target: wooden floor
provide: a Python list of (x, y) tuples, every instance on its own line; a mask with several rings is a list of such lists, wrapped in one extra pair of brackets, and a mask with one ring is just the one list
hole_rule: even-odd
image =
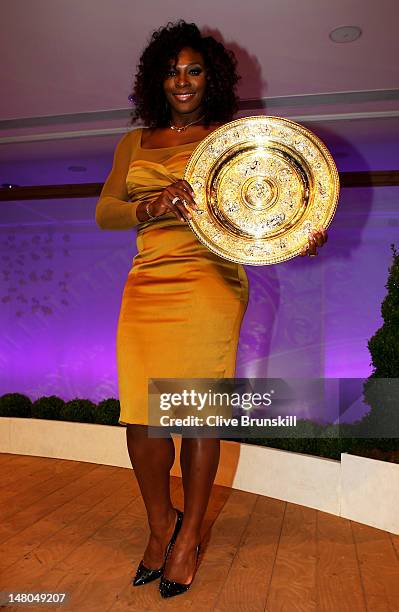
[[(135, 588), (129, 584), (147, 542), (145, 510), (133, 472), (127, 469), (70, 461), (2, 454), (0, 458), (0, 591), (49, 592), (69, 592), (69, 603), (63, 606), (33, 606), (28, 609), (88, 611), (156, 611), (185, 609), (228, 612), (287, 611), (376, 612), (399, 611), (399, 536), (298, 505), (222, 487), (214, 487), (204, 526), (204, 542), (198, 571), (192, 588), (183, 595), (164, 601), (158, 593), (158, 582)], [(181, 480), (174, 478), (172, 484), (174, 504), (182, 508)], [(24, 610), (22, 606), (10, 606), (7, 610)]]

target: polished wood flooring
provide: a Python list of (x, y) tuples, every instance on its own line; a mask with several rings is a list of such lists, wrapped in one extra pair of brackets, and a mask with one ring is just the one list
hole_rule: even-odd
[[(145, 510), (133, 472), (128, 469), (71, 461), (5, 454), (0, 458), (0, 591), (49, 592), (69, 592), (69, 601), (65, 606), (28, 607), (34, 610), (113, 611), (157, 611), (186, 609), (225, 612), (287, 611), (376, 612), (399, 611), (399, 536), (315, 510), (274, 499), (215, 485), (204, 524), (203, 549), (193, 587), (184, 594), (165, 601), (158, 594), (158, 582), (135, 588), (129, 584), (147, 542)], [(182, 508), (181, 479), (172, 478), (174, 504)], [(21, 610), (29, 608), (12, 606), (6, 610)]]

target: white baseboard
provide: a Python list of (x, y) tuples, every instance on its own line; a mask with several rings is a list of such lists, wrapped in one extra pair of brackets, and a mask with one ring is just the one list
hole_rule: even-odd
[[(221, 458), (216, 480), (218, 484), (310, 507), (394, 533), (399, 535), (399, 465), (342, 453), (339, 461), (259, 446), (226, 441), (221, 442)], [(131, 468), (126, 445), (125, 428), (121, 427), (48, 420), (0, 417), (0, 452), (58, 458)], [(179, 462), (180, 437), (175, 436), (176, 460), (172, 470), (172, 475), (181, 476)]]

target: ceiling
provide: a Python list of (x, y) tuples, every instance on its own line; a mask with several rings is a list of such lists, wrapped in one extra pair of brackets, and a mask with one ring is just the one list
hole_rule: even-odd
[[(151, 32), (168, 21), (183, 18), (213, 34), (236, 53), (242, 78), (238, 89), (247, 115), (263, 113), (291, 117), (307, 125), (322, 137), (331, 148), (341, 169), (398, 169), (399, 113), (399, 39), (397, 32), (399, 0), (311, 0), (248, 0), (234, 3), (230, 0), (204, 0), (200, 3), (152, 0), (140, 3), (127, 0), (3, 0), (0, 28), (0, 53), (4, 94), (0, 98), (0, 183), (11, 182), (23, 185), (57, 182), (86, 182), (105, 179), (116, 142), (128, 127), (129, 102), (127, 98), (139, 56)], [(329, 38), (329, 31), (341, 25), (358, 25), (362, 30), (361, 38), (352, 43), (334, 43)], [(85, 165), (86, 173), (68, 171), (70, 165)]]

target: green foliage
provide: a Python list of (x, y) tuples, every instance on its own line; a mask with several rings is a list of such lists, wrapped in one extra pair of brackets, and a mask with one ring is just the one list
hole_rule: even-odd
[(113, 398), (109, 398), (100, 402), (94, 412), (94, 422), (98, 424), (111, 425), (119, 425), (120, 405), (119, 400)]
[(60, 416), (61, 420), (77, 422), (81, 422), (92, 423), (94, 416), (94, 412), (96, 408), (95, 404), (89, 400), (85, 399), (80, 399), (76, 398), (68, 402), (62, 407)]
[(392, 378), (399, 377), (399, 255), (393, 243), (391, 249), (393, 253), (392, 263), (389, 269), (389, 274), (386, 286), (388, 292), (382, 303), (381, 310), (382, 317), (384, 322), (382, 326), (369, 341), (368, 344), (372, 360), (372, 364), (374, 369), (373, 376), (380, 378)]
[(0, 416), (7, 417), (21, 417), (25, 418), (31, 416), (31, 412), (32, 404), (30, 398), (25, 395), (17, 393), (10, 393), (4, 395), (0, 397)]
[[(298, 419), (296, 427), (292, 428), (291, 432), (291, 436), (298, 439), (311, 438), (319, 436), (324, 427), (308, 419)], [(285, 438), (287, 432), (287, 428), (283, 427), (285, 428), (280, 428)], [(276, 428), (271, 428), (272, 430), (276, 430)]]
[(65, 404), (64, 400), (56, 396), (53, 395), (48, 397), (46, 396), (41, 397), (34, 402), (32, 406), (32, 418), (38, 418), (54, 420), (59, 420), (61, 417), (61, 412)]
[(371, 408), (370, 412), (364, 417), (360, 428), (362, 435), (368, 436), (373, 435), (377, 437), (398, 437), (399, 445), (399, 254), (394, 245), (390, 244), (393, 255), (386, 286), (387, 294), (382, 303), (381, 310), (383, 324), (369, 341), (368, 346), (372, 360), (373, 372), (364, 384), (364, 400)]
[(368, 342), (368, 346), (372, 359), (372, 364), (374, 368), (374, 374), (379, 377), (384, 377), (388, 378), (399, 377), (399, 323), (396, 328), (390, 324), (385, 323), (374, 335)]
[[(388, 291), (387, 295), (382, 303), (381, 309), (381, 313), (385, 323), (394, 326), (397, 330), (399, 327), (399, 253), (393, 244), (391, 244), (391, 248), (393, 255), (392, 264), (389, 270), (389, 275), (386, 287)], [(398, 362), (397, 365), (399, 367)]]

